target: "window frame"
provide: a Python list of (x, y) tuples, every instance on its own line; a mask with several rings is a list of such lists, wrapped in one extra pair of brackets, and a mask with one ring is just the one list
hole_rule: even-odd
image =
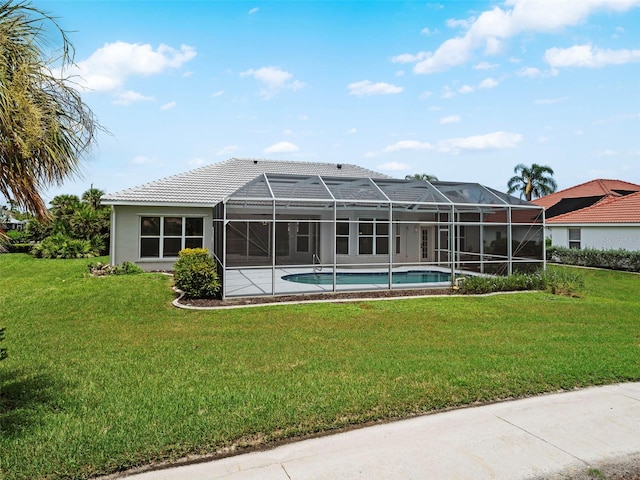
[[(336, 220), (336, 230), (335, 234), (336, 244), (336, 255), (349, 255), (350, 251), (350, 243), (351, 223), (348, 218), (340, 218)], [(340, 251), (338, 239), (346, 240), (346, 252)], [(338, 233), (340, 226), (344, 227), (346, 224), (346, 233)]]
[[(576, 228), (570, 227), (572, 228), (568, 228), (568, 237), (567, 235), (568, 243), (568, 248), (573, 249), (581, 249), (581, 228)], [(573, 236), (578, 238), (572, 238), (572, 234), (578, 234)]]
[[(205, 220), (206, 216), (202, 215), (150, 214), (139, 214), (138, 256), (141, 261), (159, 259), (177, 259), (179, 254), (171, 255), (165, 255), (166, 241), (180, 239), (180, 245), (178, 252), (185, 248), (204, 248), (205, 242)], [(145, 219), (157, 219), (158, 227), (158, 233), (148, 234), (143, 234), (143, 223)], [(180, 219), (180, 236), (172, 232), (165, 234), (167, 219)], [(151, 255), (145, 254), (145, 248), (143, 244), (147, 240), (152, 240), (157, 238), (157, 247), (153, 249), (157, 251), (157, 255)], [(199, 219), (202, 225), (195, 225), (196, 233), (199, 229), (199, 235), (194, 235), (192, 231), (194, 226), (192, 221)], [(200, 246), (194, 246), (192, 241), (200, 239)], [(187, 222), (191, 223), (188, 230)], [(187, 246), (188, 242), (192, 245)]]
[[(364, 217), (362, 218), (358, 218), (358, 250), (357, 255), (389, 255), (390, 249), (390, 245), (389, 245), (391, 233), (389, 222), (389, 219), (381, 219), (373, 217)], [(362, 239), (371, 239), (371, 252), (363, 253), (362, 250)], [(371, 224), (371, 233), (363, 233), (362, 226)], [(382, 252), (380, 252), (379, 241), (384, 241), (386, 238), (386, 249)], [(386, 227), (386, 233), (379, 233), (379, 226), (382, 227), (382, 226)]]

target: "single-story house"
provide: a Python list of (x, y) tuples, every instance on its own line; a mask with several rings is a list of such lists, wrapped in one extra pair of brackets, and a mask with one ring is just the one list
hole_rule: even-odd
[(632, 251), (640, 251), (640, 185), (618, 180), (597, 179), (552, 194), (532, 201), (536, 204), (545, 207), (546, 225), (545, 236), (550, 239), (553, 246), (573, 248), (624, 249)]
[(26, 227), (27, 222), (23, 220), (18, 220), (13, 217), (9, 211), (4, 208), (0, 210), (0, 230), (6, 231), (13, 230), (22, 230)]
[(307, 162), (292, 162), (235, 158), (102, 197), (103, 203), (112, 207), (111, 228), (111, 262), (115, 265), (130, 260), (148, 270), (171, 270), (181, 248), (207, 247), (216, 261), (223, 286), (222, 297), (286, 294), (329, 291), (397, 288), (449, 284), (459, 275), (478, 273), (508, 273), (544, 267), (544, 215), (541, 207), (478, 184), (395, 179), (355, 165)]

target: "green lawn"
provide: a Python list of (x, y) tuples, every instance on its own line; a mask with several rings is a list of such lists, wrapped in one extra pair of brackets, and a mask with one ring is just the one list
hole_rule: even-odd
[(378, 419), (405, 416), (449, 407), (589, 385), (640, 379), (640, 276), (612, 271), (584, 270), (586, 288), (582, 298), (559, 297), (544, 293), (525, 293), (483, 297), (434, 298), (333, 304), (284, 305), (221, 311), (185, 311), (172, 307), (171, 278), (159, 274), (98, 278), (86, 276), (86, 260), (35, 260), (25, 254), (0, 255), (0, 326), (7, 326), (5, 344), (10, 356), (0, 364), (0, 479), (86, 478), (162, 459), (172, 459), (193, 453), (206, 454), (234, 445), (245, 446)]

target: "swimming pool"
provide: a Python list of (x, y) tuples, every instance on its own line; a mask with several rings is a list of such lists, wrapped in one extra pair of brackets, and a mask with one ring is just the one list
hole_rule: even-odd
[[(392, 272), (392, 284), (417, 284), (449, 282), (451, 277), (449, 273), (434, 271), (419, 270), (421, 271)], [(388, 272), (373, 272), (369, 273), (345, 272), (338, 272), (336, 275), (336, 284), (341, 285), (389, 284)], [(286, 275), (281, 278), (291, 282), (318, 285), (333, 285), (333, 273), (321, 273), (303, 273)]]

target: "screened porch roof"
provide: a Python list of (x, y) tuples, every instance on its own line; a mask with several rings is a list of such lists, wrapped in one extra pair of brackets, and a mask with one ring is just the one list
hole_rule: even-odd
[(513, 206), (528, 208), (541, 209), (541, 207), (476, 183), (413, 180), (337, 177), (313, 175), (291, 175), (266, 173), (255, 178), (225, 198), (224, 203), (246, 202), (289, 201), (316, 203), (333, 202), (349, 203), (384, 204), (396, 203), (420, 205), (464, 205), (500, 207)]

